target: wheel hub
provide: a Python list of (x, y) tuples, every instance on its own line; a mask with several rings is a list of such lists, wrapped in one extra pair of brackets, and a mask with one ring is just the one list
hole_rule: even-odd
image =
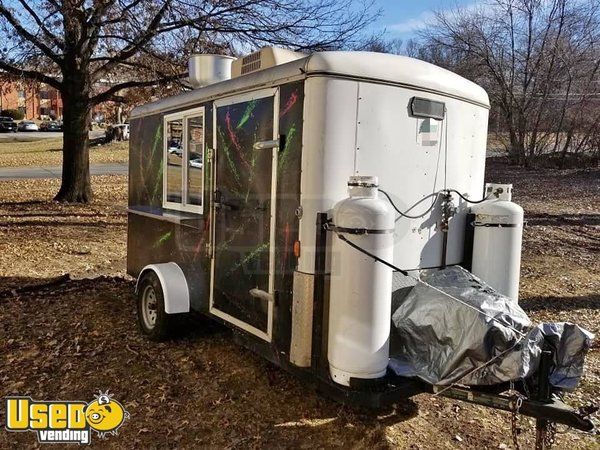
[(156, 296), (156, 292), (152, 286), (147, 286), (144, 290), (142, 300), (142, 317), (145, 325), (148, 329), (152, 329), (155, 327), (157, 318), (157, 306), (158, 304)]

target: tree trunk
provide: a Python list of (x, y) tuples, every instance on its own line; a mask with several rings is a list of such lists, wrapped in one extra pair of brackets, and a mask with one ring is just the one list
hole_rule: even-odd
[(89, 142), (88, 137), (91, 120), (91, 107), (88, 96), (68, 95), (63, 95), (63, 149), (62, 182), (61, 187), (54, 199), (61, 202), (89, 203), (92, 199), (89, 164)]

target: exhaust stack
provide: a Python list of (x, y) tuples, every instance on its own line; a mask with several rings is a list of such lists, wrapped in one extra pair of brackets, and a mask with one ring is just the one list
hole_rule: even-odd
[(189, 81), (194, 89), (200, 88), (208, 85), (227, 80), (231, 78), (231, 67), (232, 63), (236, 58), (224, 55), (206, 54), (193, 54), (189, 60)]

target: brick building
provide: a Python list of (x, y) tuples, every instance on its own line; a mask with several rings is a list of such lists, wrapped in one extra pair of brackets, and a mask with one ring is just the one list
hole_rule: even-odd
[[(47, 85), (38, 83), (26, 83), (18, 81), (0, 81), (0, 110), (13, 109), (21, 110), (25, 115), (25, 119), (45, 120), (50, 118), (63, 119), (63, 104), (60, 93), (57, 89)], [(118, 103), (109, 101), (93, 106), (91, 113), (92, 120), (99, 123), (115, 123), (126, 119), (129, 111), (138, 103), (148, 101), (143, 95), (134, 98), (127, 103)], [(93, 87), (93, 94), (103, 92), (114, 84), (106, 80), (99, 80)], [(128, 90), (124, 90), (120, 95), (126, 95)]]
[(63, 106), (60, 94), (55, 88), (44, 84), (32, 85), (16, 81), (14, 82), (0, 82), (0, 110), (11, 109), (21, 110), (25, 115), (25, 119), (43, 119), (54, 118), (61, 119), (63, 112)]

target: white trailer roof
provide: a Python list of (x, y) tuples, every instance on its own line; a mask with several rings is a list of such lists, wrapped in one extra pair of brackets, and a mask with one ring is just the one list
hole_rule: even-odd
[(226, 95), (318, 75), (360, 79), (367, 81), (405, 86), (413, 89), (433, 92), (465, 100), (489, 108), (489, 100), (487, 94), (483, 88), (450, 71), (423, 61), (403, 56), (370, 52), (354, 52), (332, 51), (315, 53), (309, 56), (281, 65), (251, 73), (137, 107), (131, 113), (132, 118), (180, 108)]
[(478, 85), (450, 71), (420, 60), (403, 56), (370, 52), (337, 52), (329, 52), (315, 53), (309, 57), (306, 63), (306, 73), (317, 73), (322, 72), (376, 80), (389, 83), (408, 85), (415, 88), (432, 91), (460, 98), (489, 107), (489, 101), (486, 91)]

